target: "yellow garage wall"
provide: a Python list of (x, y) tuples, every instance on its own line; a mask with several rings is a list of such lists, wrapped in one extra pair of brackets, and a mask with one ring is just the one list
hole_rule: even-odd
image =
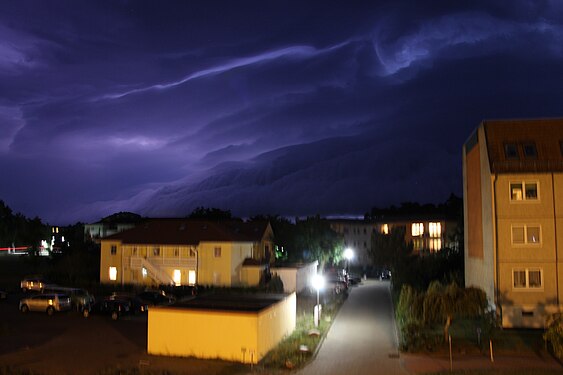
[(249, 353), (257, 351), (257, 314), (247, 313), (201, 310), (193, 310), (177, 308), (150, 308), (148, 314), (148, 324), (147, 353), (157, 355), (223, 359), (230, 361), (243, 362), (243, 349), (246, 349), (246, 355), (245, 362), (250, 363)]
[(296, 322), (296, 296), (294, 292), (278, 303), (260, 312), (239, 312), (212, 310), (200, 310), (177, 307), (152, 307), (148, 313), (148, 324), (147, 353), (155, 355), (194, 357), (208, 359), (220, 359), (237, 362), (248, 363), (256, 363), (260, 360), (287, 335), (291, 334), (295, 328)]
[(285, 337), (293, 332), (296, 326), (296, 294), (292, 293), (282, 302), (260, 312), (258, 319), (258, 358), (261, 359)]

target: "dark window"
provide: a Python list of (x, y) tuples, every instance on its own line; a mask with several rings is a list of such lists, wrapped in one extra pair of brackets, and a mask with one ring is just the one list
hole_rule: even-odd
[(514, 143), (508, 143), (504, 145), (506, 159), (517, 159), (519, 158), (517, 145)]
[(117, 246), (115, 245), (111, 245), (111, 255), (115, 255), (117, 251)]
[(561, 154), (563, 157), (563, 140), (561, 141), (560, 142), (560, 148)]
[(533, 159), (537, 158), (537, 152), (536, 145), (533, 143), (525, 143), (522, 145), (524, 156), (525, 158), (529, 159)]

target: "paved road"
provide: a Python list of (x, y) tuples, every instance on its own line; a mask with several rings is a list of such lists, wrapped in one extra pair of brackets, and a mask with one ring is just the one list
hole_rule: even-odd
[(389, 288), (389, 281), (367, 280), (360, 285), (353, 288), (347, 300), (341, 308), (316, 358), (307, 366), (296, 374), (301, 375), (314, 375), (318, 374), (329, 375), (375, 374), (408, 374), (401, 366), (398, 356), (397, 339), (393, 319), (391, 298)]

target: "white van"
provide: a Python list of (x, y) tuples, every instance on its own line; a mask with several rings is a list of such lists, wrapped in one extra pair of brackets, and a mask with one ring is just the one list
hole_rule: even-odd
[(53, 293), (64, 294), (69, 296), (71, 300), (72, 308), (78, 311), (83, 311), (84, 307), (89, 306), (95, 302), (95, 298), (84, 289), (78, 288), (66, 287), (54, 285), (48, 285), (43, 288), (43, 293)]

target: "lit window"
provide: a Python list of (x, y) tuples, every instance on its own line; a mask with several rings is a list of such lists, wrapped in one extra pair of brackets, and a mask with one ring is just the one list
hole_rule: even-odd
[(117, 280), (117, 268), (115, 267), (109, 267), (109, 278), (112, 282), (113, 281)]
[(196, 283), (196, 274), (195, 270), (189, 270), (188, 273), (188, 283), (191, 285), (195, 285)]
[(441, 223), (439, 222), (430, 222), (429, 225), (429, 236), (432, 237), (441, 237)]
[(510, 182), (510, 197), (511, 201), (517, 201), (538, 200), (538, 182)]
[(116, 255), (117, 251), (117, 246), (115, 245), (111, 245), (110, 251), (111, 255)]
[(424, 227), (423, 223), (413, 223), (412, 226), (412, 236), (422, 236), (424, 233)]
[(538, 225), (517, 225), (512, 227), (512, 245), (536, 244), (540, 244), (541, 240), (541, 227)]
[(214, 250), (214, 257), (221, 257), (221, 247), (215, 247)]
[(432, 252), (436, 252), (442, 249), (442, 240), (438, 238), (431, 238), (433, 239), (429, 239), (429, 250)]
[(508, 143), (504, 145), (505, 157), (507, 159), (517, 159), (519, 158), (517, 144), (513, 143)]
[(542, 270), (537, 268), (531, 269), (524, 268), (520, 269), (513, 269), (513, 289), (537, 289), (542, 288)]
[(175, 269), (173, 273), (173, 279), (176, 286), (180, 286), (181, 284), (181, 271), (177, 269)]
[(148, 273), (146, 268), (144, 266), (142, 269), (142, 277), (145, 278), (146, 278)]
[(383, 224), (381, 229), (382, 233), (386, 235), (389, 234), (389, 228), (388, 224)]
[(413, 241), (413, 250), (418, 251), (423, 249), (423, 239), (419, 238), (414, 238)]

